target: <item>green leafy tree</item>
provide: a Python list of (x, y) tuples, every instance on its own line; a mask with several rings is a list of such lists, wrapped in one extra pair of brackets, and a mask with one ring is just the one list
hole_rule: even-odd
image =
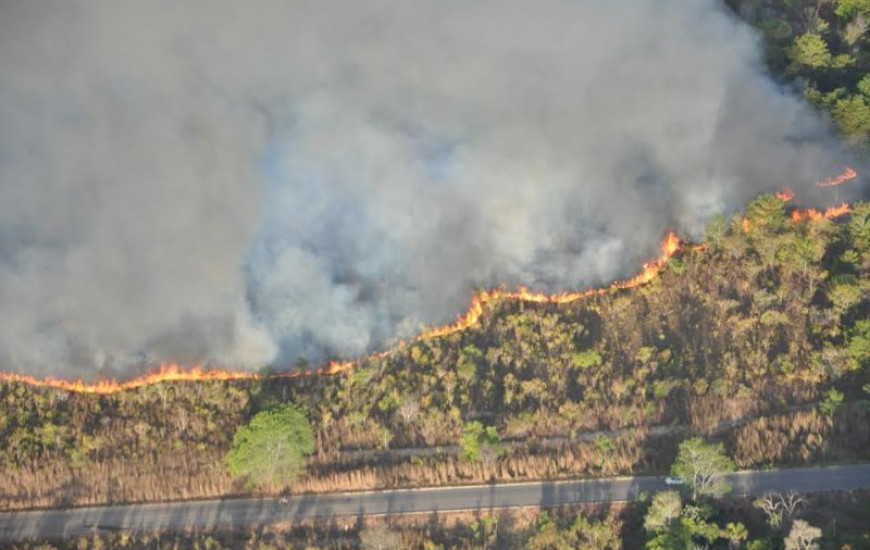
[(644, 519), (644, 526), (647, 531), (656, 532), (660, 532), (670, 527), (673, 523), (679, 519), (682, 508), (682, 501), (679, 492), (671, 490), (658, 493), (653, 497), (650, 507)]
[[(654, 500), (644, 525), (654, 533), (646, 546), (649, 550), (678, 550), (696, 548), (708, 548), (720, 538), (728, 539), (730, 544), (746, 539), (748, 533), (742, 524), (728, 524), (724, 527), (720, 527), (711, 519), (712, 510), (708, 505), (689, 504), (678, 509), (674, 506), (679, 503), (679, 495), (675, 492), (665, 492), (658, 495), (668, 495), (660, 499), (657, 506)], [(673, 493), (677, 496), (667, 494)]]
[(305, 457), (313, 452), (314, 440), (311, 428), (305, 415), (300, 409), (288, 404), (283, 404), (256, 414), (247, 425), (240, 427), (234, 436), (233, 445), (226, 457), (226, 465), (233, 476), (247, 479), (250, 484), (255, 485), (291, 483), (305, 468)]
[(692, 488), (694, 500), (701, 496), (718, 497), (724, 496), (731, 490), (731, 486), (723, 478), (723, 474), (734, 471), (735, 467), (733, 461), (724, 454), (724, 447), (721, 443), (715, 444), (706, 443), (700, 436), (683, 441), (680, 445), (677, 458), (671, 469), (672, 474), (681, 477)]
[(855, 138), (865, 138), (870, 132), (870, 105), (863, 95), (852, 95), (836, 101), (831, 113), (838, 127), (845, 135)]
[(679, 550), (685, 548), (694, 548), (691, 538), (685, 530), (680, 527), (658, 533), (650, 540), (646, 544), (647, 550)]
[(833, 63), (833, 57), (825, 40), (820, 34), (814, 33), (807, 33), (798, 37), (795, 41), (789, 53), (789, 57), (795, 64), (816, 69), (826, 67)]
[(856, 87), (859, 92), (866, 98), (870, 99), (870, 74), (866, 74), (857, 84)]
[(471, 383), (476, 376), (477, 362), (482, 359), (483, 355), (479, 349), (473, 345), (468, 344), (462, 349), (457, 364), (457, 375), (467, 384)]
[(852, 307), (860, 302), (863, 298), (863, 291), (861, 287), (848, 280), (842, 280), (844, 281), (829, 285), (827, 294), (833, 305), (833, 311), (838, 319)]
[(487, 463), (504, 454), (505, 450), (498, 433), (495, 427), (491, 426), (485, 427), (478, 421), (474, 421), (465, 424), (460, 441), (460, 445), (462, 449), (462, 456), (467, 460), (475, 462), (483, 462)]
[(838, 0), (835, 12), (838, 17), (845, 19), (849, 19), (857, 15), (866, 15), (870, 14), (870, 0)]
[(600, 460), (599, 464), (604, 467), (612, 458), (617, 448), (611, 438), (604, 434), (601, 434), (596, 440), (596, 445), (599, 452)]
[(849, 231), (851, 235), (853, 245), (857, 248), (859, 252), (865, 252), (870, 251), (870, 203), (861, 201), (854, 204), (852, 207), (851, 217), (849, 223)]
[(820, 238), (809, 234), (805, 235), (795, 234), (797, 235), (791, 235), (785, 240), (783, 248), (778, 255), (785, 268), (792, 270), (799, 271), (805, 278), (813, 274), (812, 267), (817, 265), (821, 260), (825, 252), (824, 241)]
[(592, 349), (576, 352), (572, 355), (572, 362), (575, 367), (582, 369), (586, 369), (599, 366), (602, 364), (602, 358), (598, 352)]
[(721, 529), (713, 522), (709, 520), (712, 513), (710, 506), (694, 504), (690, 504), (685, 506), (681, 514), (681, 525), (688, 533), (693, 538), (701, 539), (708, 542), (712, 542), (721, 537)]
[(847, 339), (848, 351), (852, 368), (857, 369), (862, 367), (870, 363), (870, 320), (860, 320), (855, 323), (854, 327), (847, 331)]
[(669, 528), (656, 533), (652, 539), (646, 545), (649, 550), (677, 550), (699, 548), (708, 548), (711, 542), (719, 538), (719, 528), (714, 524), (697, 518), (691, 515), (681, 517), (678, 522)]
[(746, 540), (748, 537), (748, 532), (745, 526), (741, 523), (737, 523), (729, 522), (722, 531), (722, 537), (727, 539), (729, 542), (729, 548), (733, 550), (739, 547), (742, 541)]
[(722, 240), (728, 232), (729, 223), (726, 217), (721, 214), (717, 214), (710, 219), (705, 226), (705, 241), (717, 247), (720, 246)]
[(832, 416), (841, 405), (844, 399), (843, 393), (833, 388), (828, 391), (824, 400), (819, 404), (819, 410), (825, 415)]
[(786, 215), (784, 202), (772, 194), (766, 194), (760, 196), (749, 203), (746, 210), (746, 217), (752, 229), (761, 229), (766, 233), (775, 233), (780, 231), (786, 226)]

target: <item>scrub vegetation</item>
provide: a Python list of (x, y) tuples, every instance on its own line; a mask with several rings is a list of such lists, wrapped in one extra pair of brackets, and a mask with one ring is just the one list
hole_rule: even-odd
[[(171, 534), (108, 533), (73, 541), (21, 544), (16, 548), (267, 548), (288, 546), (333, 548), (382, 547), (423, 548), (667, 548), (699, 545), (714, 548), (861, 548), (870, 545), (866, 528), (868, 494), (768, 495), (753, 502), (729, 500), (714, 473), (731, 469), (870, 459), (870, 204), (858, 203), (840, 220), (791, 219), (789, 202), (764, 194), (735, 216), (710, 219), (703, 244), (685, 246), (651, 282), (635, 289), (613, 290), (565, 305), (499, 301), (488, 303), (478, 324), (461, 332), (397, 346), (390, 354), (362, 359), (354, 370), (338, 374), (227, 382), (161, 383), (110, 395), (91, 395), (12, 382), (0, 382), (0, 509), (186, 499), (233, 495), (359, 489), (626, 474), (673, 472), (691, 481), (683, 488), (660, 493), (629, 507), (501, 514), (445, 523), (435, 519), (421, 524), (321, 526), (284, 531), (257, 529), (245, 533)], [(867, 54), (870, 2), (862, 0), (728, 0), (730, 7), (763, 33), (767, 65), (783, 84), (794, 87), (830, 118), (847, 138), (864, 147), (870, 133), (870, 58)], [(706, 457), (713, 470), (697, 473), (698, 457)]]
[[(870, 204), (855, 204), (851, 215), (838, 221), (789, 218), (788, 204), (773, 196), (760, 196), (732, 220), (712, 219), (704, 247), (685, 246), (652, 282), (634, 289), (614, 290), (566, 305), (501, 301), (487, 304), (480, 323), (465, 331), (399, 346), (387, 357), (364, 359), (354, 370), (337, 375), (271, 378), (255, 381), (160, 384), (100, 397), (12, 383), (0, 386), (0, 474), (4, 476), (0, 505), (6, 509), (48, 505), (176, 499), (250, 493), (253, 481), (259, 492), (338, 490), (657, 472), (668, 471), (682, 441), (694, 435), (718, 441), (739, 468), (863, 459), (870, 457), (870, 324), (867, 320), (870, 306)], [(233, 479), (226, 466), (235, 433), (255, 429), (263, 412), (291, 405), (290, 409), (310, 426), (312, 439), (301, 438), (298, 453), (312, 452), (300, 476), (252, 479), (237, 467)]]

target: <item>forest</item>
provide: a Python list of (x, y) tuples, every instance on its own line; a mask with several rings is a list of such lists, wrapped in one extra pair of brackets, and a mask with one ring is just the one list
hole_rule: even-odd
[(865, 0), (727, 0), (727, 4), (743, 19), (750, 23), (762, 33), (766, 50), (766, 60), (772, 74), (801, 93), (814, 105), (830, 115), (831, 120), (845, 137), (865, 147), (870, 130), (870, 60), (867, 54), (867, 30), (870, 25), (870, 3)]

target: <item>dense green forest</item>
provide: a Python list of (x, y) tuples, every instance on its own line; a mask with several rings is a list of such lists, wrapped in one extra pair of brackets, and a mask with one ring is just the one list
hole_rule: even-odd
[(870, 3), (866, 0), (727, 0), (727, 4), (742, 18), (760, 30), (765, 40), (767, 62), (773, 74), (793, 86), (812, 103), (827, 113), (845, 137), (864, 144), (870, 134), (870, 57), (867, 52), (867, 31), (870, 26)]

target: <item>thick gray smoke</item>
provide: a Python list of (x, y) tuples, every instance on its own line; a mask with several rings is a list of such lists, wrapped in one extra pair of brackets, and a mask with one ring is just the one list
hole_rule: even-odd
[(259, 2), (227, 1), (62, 1), (3, 2), (0, 10), (0, 368), (22, 372), (84, 374), (173, 360), (253, 367), (333, 354), (352, 356), (414, 334), (421, 325), (449, 321), (464, 308), (474, 288), (502, 283), (552, 290), (578, 288), (632, 273), (656, 248), (667, 226), (694, 233), (711, 213), (732, 211), (759, 192), (788, 182), (809, 199), (808, 183), (841, 169), (848, 155), (807, 107), (775, 86), (760, 67), (758, 38), (712, 0), (467, 0)]

